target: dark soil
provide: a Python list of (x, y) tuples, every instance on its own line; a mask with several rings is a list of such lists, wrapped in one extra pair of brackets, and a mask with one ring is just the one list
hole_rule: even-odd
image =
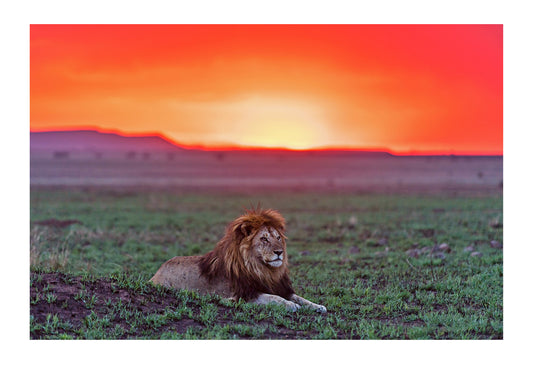
[[(163, 295), (154, 287), (148, 287), (148, 291), (139, 292), (134, 289), (118, 287), (117, 282), (109, 278), (90, 279), (53, 272), (55, 273), (31, 273), (30, 306), (30, 314), (36, 323), (46, 323), (49, 315), (57, 315), (60, 321), (70, 323), (73, 327), (72, 331), (65, 330), (64, 333), (77, 337), (76, 329), (83, 328), (86, 317), (93, 312), (100, 318), (109, 313), (113, 305), (119, 302), (125, 303), (133, 310), (141, 312), (145, 315), (163, 313), (166, 308), (176, 306), (178, 298), (170, 291)], [(132, 327), (130, 322), (124, 318), (116, 316), (112, 319), (110, 328), (114, 328), (117, 324), (125, 330), (124, 335), (118, 338), (135, 338), (145, 336), (143, 327)], [(183, 319), (160, 327), (160, 333), (171, 331), (183, 333), (191, 326), (203, 326), (191, 319)], [(30, 332), (30, 339), (40, 339), (43, 334), (40, 330)], [(47, 294), (53, 294), (56, 298), (53, 302), (49, 302), (45, 299)], [(36, 302), (36, 295), (40, 293), (40, 299)], [(79, 297), (82, 292), (84, 297)], [(94, 301), (90, 300), (94, 295)]]
[(34, 222), (34, 224), (38, 225), (54, 227), (59, 228), (64, 228), (74, 224), (82, 224), (82, 222), (78, 220), (60, 220), (53, 218), (49, 219)]
[[(60, 327), (55, 330), (54, 337), (61, 334), (67, 335), (73, 338), (85, 338), (84, 332), (87, 328), (87, 316), (95, 315), (101, 319), (113, 311), (113, 306), (118, 304), (125, 305), (131, 313), (140, 313), (144, 317), (154, 314), (162, 314), (166, 309), (181, 306), (180, 297), (175, 291), (158, 288), (147, 284), (141, 290), (129, 288), (120, 287), (120, 282), (111, 278), (87, 278), (69, 275), (57, 272), (37, 273), (31, 272), (30, 301), (30, 314), (33, 324), (46, 324), (52, 316), (57, 316), (60, 322), (70, 324), (64, 328)], [(170, 320), (161, 326), (133, 325), (131, 320), (117, 315), (112, 315), (106, 329), (107, 333), (115, 332), (117, 326), (121, 327), (120, 336), (110, 336), (118, 339), (159, 338), (161, 334), (171, 332), (183, 334), (190, 328), (201, 330), (207, 327), (201, 321), (184, 316), (179, 320)], [(305, 336), (287, 328), (281, 327), (274, 332), (268, 329), (269, 321), (262, 321), (267, 328), (262, 337), (266, 339), (292, 339)], [(231, 320), (233, 311), (238, 309), (218, 304), (217, 324), (221, 325), (237, 323)], [(43, 339), (48, 338), (50, 334), (38, 326), (31, 326), (30, 333), (30, 339)], [(200, 305), (190, 300), (187, 304), (194, 314), (195, 319), (200, 312)], [(46, 297), (56, 297), (51, 300)], [(243, 339), (248, 336), (238, 336)]]

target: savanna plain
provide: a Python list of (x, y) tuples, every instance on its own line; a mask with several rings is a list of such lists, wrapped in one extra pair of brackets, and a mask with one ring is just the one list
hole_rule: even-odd
[[(32, 186), (30, 193), (30, 303), (29, 334), (31, 339), (503, 339), (503, 203), (501, 190), (482, 193), (431, 192), (427, 193), (324, 191), (271, 190), (234, 192), (230, 191), (123, 187), (62, 187)], [(202, 254), (211, 250), (224, 233), (226, 225), (250, 206), (279, 209), (287, 221), (287, 246), (291, 277), (296, 293), (328, 308), (327, 313), (317, 313), (305, 308), (293, 313), (274, 305), (262, 306), (154, 286), (148, 281), (162, 263), (173, 256)]]

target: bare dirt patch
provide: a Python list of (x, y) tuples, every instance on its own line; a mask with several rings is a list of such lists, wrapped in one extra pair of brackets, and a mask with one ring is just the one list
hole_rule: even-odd
[(71, 225), (76, 224), (82, 224), (82, 222), (78, 220), (60, 220), (53, 218), (49, 219), (33, 222), (37, 225), (46, 226), (60, 228), (65, 228)]
[[(58, 331), (78, 338), (83, 328), (87, 317), (93, 313), (100, 319), (113, 311), (113, 307), (120, 304), (146, 315), (164, 312), (165, 308), (171, 308), (178, 305), (177, 297), (169, 291), (167, 294), (162, 294), (154, 287), (144, 292), (139, 292), (134, 289), (119, 287), (118, 283), (111, 278), (88, 279), (78, 276), (72, 276), (60, 273), (31, 273), (32, 282), (30, 292), (30, 315), (36, 323), (47, 323), (47, 317), (57, 316), (59, 321), (71, 324), (73, 328)], [(124, 330), (119, 339), (133, 338), (142, 336), (143, 329), (132, 326), (132, 322), (126, 317), (115, 315), (110, 318), (109, 329), (114, 329), (118, 325)], [(166, 325), (160, 328), (160, 333), (171, 330), (182, 334), (188, 327), (201, 325), (190, 319), (183, 319)], [(42, 330), (30, 331), (30, 339), (40, 339), (43, 334)]]
[[(183, 302), (176, 292), (147, 285), (140, 290), (131, 288), (122, 287), (120, 282), (112, 278), (87, 278), (55, 272), (38, 273), (32, 271), (30, 293), (30, 339), (42, 339), (63, 337), (86, 339), (90, 321), (104, 321), (100, 335), (94, 337), (102, 339), (114, 338), (118, 339), (159, 338), (166, 333), (174, 334), (199, 333), (209, 327), (200, 320), (202, 310), (199, 303), (192, 300), (187, 302), (187, 307), (191, 309), (192, 317), (186, 315), (181, 318), (172, 318), (154, 326), (145, 322), (135, 322), (134, 317), (146, 318), (155, 314), (162, 314), (177, 307), (183, 307)], [(274, 325), (268, 318), (262, 325), (265, 330), (261, 337), (239, 334), (238, 338), (283, 339), (307, 338), (309, 334)], [(215, 321), (219, 326), (243, 324), (238, 321), (234, 321), (232, 313), (237, 309), (217, 304)], [(120, 306), (125, 309), (125, 315), (118, 315), (115, 309)], [(48, 328), (55, 318), (56, 325), (52, 331)]]

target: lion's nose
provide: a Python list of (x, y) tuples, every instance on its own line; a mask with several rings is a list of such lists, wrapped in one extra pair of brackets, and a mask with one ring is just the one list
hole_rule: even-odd
[(283, 252), (283, 250), (275, 250), (273, 251), (276, 255), (280, 256)]

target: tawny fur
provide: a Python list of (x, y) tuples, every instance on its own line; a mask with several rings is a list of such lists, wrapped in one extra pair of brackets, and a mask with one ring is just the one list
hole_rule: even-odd
[(212, 293), (231, 299), (242, 299), (260, 304), (276, 303), (281, 304), (292, 310), (297, 310), (301, 305), (313, 307), (316, 311), (325, 312), (326, 308), (299, 297), (294, 292), (289, 276), (285, 239), (285, 220), (278, 211), (257, 209), (248, 211), (228, 225), (225, 234), (212, 251), (202, 256), (177, 256), (165, 262), (151, 279), (153, 283), (179, 289), (195, 290), (202, 294)]

